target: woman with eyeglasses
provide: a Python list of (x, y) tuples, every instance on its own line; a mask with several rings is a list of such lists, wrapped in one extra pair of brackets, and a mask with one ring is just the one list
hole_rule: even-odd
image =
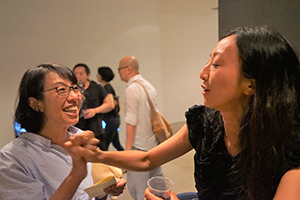
[[(300, 199), (300, 75), (300, 66), (299, 59), (289, 42), (280, 33), (262, 27), (238, 28), (221, 39), (212, 51), (209, 60), (200, 73), (202, 92), (204, 99), (204, 105), (197, 105), (190, 108), (186, 113), (186, 124), (174, 136), (147, 152), (130, 151), (122, 152), (106, 152), (90, 148), (95, 142), (95, 138), (87, 139), (91, 136), (87, 133), (85, 138), (77, 137), (67, 144), (73, 152), (84, 156), (86, 160), (110, 164), (130, 170), (149, 170), (172, 160), (194, 149), (196, 153), (194, 157), (194, 176), (199, 199), (212, 200), (234, 200), (238, 199), (259, 200), (293, 200)], [(145, 193), (146, 200), (159, 200), (147, 189)], [(179, 199), (171, 191), (169, 195), (172, 200)]]
[[(15, 112), (15, 120), (28, 131), (23, 133), (17, 138), (2, 148), (0, 152), (0, 199), (26, 199), (30, 200), (35, 199), (42, 199), (65, 200), (69, 199), (78, 200), (87, 200), (91, 198), (82, 190), (93, 185), (93, 181), (91, 175), (91, 164), (86, 162), (83, 158), (74, 154), (69, 154), (64, 148), (64, 143), (71, 137), (77, 133), (80, 134), (81, 130), (71, 126), (78, 122), (80, 109), (82, 98), (82, 88), (78, 87), (76, 77), (72, 71), (66, 67), (58, 64), (42, 64), (35, 68), (27, 70), (24, 75), (20, 84), (17, 108)], [(126, 182), (125, 180), (120, 180), (117, 185), (106, 189), (106, 192), (118, 195), (122, 193)]]

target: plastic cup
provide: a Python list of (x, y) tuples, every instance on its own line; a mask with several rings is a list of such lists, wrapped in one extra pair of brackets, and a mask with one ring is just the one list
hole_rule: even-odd
[(147, 184), (150, 189), (151, 193), (152, 193), (157, 196), (166, 200), (170, 199), (169, 198), (166, 193), (167, 192), (172, 190), (174, 186), (174, 185), (173, 181), (165, 177), (158, 176), (150, 178), (147, 182)]

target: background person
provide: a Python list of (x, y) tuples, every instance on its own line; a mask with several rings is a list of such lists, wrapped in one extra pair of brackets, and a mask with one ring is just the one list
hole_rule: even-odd
[(103, 114), (111, 111), (114, 107), (114, 101), (112, 96), (108, 96), (106, 92), (102, 86), (93, 81), (89, 80), (90, 72), (89, 68), (86, 64), (80, 63), (74, 66), (73, 71), (75, 74), (79, 84), (84, 84), (84, 90), (83, 94), (84, 96), (84, 100), (82, 104), (82, 110), (81, 115), (79, 121), (75, 126), (83, 130), (90, 130), (94, 132), (96, 139), (97, 137), (100, 141), (99, 145), (100, 149), (105, 150), (106, 148), (105, 142), (104, 131), (102, 127)]
[[(204, 106), (193, 106), (186, 113), (187, 123), (171, 138), (147, 152), (108, 152), (96, 151), (88, 147), (84, 148), (80, 145), (92, 143), (94, 139), (81, 140), (80, 136), (67, 144), (71, 150), (83, 156), (90, 161), (110, 164), (130, 170), (148, 170), (161, 165), (184, 154), (192, 149), (196, 151), (194, 158), (195, 166), (194, 176), (199, 199), (273, 199), (277, 200), (286, 199), (300, 199), (299, 187), (300, 183), (300, 95), (300, 68), (299, 59), (288, 41), (280, 34), (267, 29), (255, 27), (257, 28), (239, 28), (233, 31), (220, 41), (213, 50), (207, 63), (200, 73), (200, 77), (203, 81), (201, 85), (203, 89)], [(146, 199), (153, 199), (148, 192), (146, 191)]]
[[(69, 154), (64, 148), (64, 144), (72, 135), (82, 131), (71, 125), (77, 124), (80, 106), (81, 105), (82, 91), (77, 84), (77, 79), (71, 70), (59, 64), (42, 64), (35, 68), (28, 70), (24, 75), (20, 84), (19, 90), (18, 103), (15, 114), (15, 120), (24, 128), (29, 131), (22, 134), (17, 138), (2, 148), (0, 152), (0, 199), (12, 200), (19, 199), (49, 199), (60, 200), (58, 199), (86, 200), (90, 199), (83, 189), (93, 185), (91, 173), (91, 163), (88, 163), (81, 157), (74, 154)], [(127, 181), (121, 179), (118, 183), (112, 194), (114, 195), (121, 194)]]
[(110, 143), (112, 143), (115, 148), (119, 151), (123, 151), (124, 149), (121, 144), (119, 140), (119, 134), (118, 129), (120, 125), (120, 114), (119, 116), (120, 107), (119, 98), (117, 97), (114, 89), (110, 83), (110, 81), (112, 81), (114, 77), (115, 76), (113, 72), (110, 67), (105, 66), (103, 66), (98, 68), (98, 72), (97, 77), (98, 80), (104, 88), (108, 95), (110, 95), (114, 98), (115, 109), (107, 113), (105, 113), (103, 118), (106, 124), (105, 129), (105, 145), (104, 150), (108, 150)]
[[(147, 97), (145, 92), (141, 85), (133, 82), (138, 81), (143, 84), (147, 91), (150, 97), (156, 106), (156, 98), (157, 94), (156, 90), (152, 85), (152, 84), (142, 77), (142, 76), (139, 72), (139, 63), (137, 59), (133, 56), (126, 56), (120, 60), (118, 69), (120, 77), (122, 81), (126, 82), (127, 86), (125, 93), (125, 99), (124, 103), (125, 107), (126, 136), (126, 145), (125, 150), (134, 150), (147, 151), (158, 145), (158, 141), (153, 130), (150, 117), (151, 111), (149, 106)], [(162, 168), (158, 166), (146, 172), (136, 172), (128, 171), (127, 174), (128, 188), (131, 195), (135, 200), (140, 200), (144, 198), (144, 192), (147, 187), (147, 180), (154, 176), (163, 176)]]

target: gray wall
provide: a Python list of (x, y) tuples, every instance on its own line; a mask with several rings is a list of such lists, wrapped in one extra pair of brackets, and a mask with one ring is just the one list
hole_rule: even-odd
[(293, 45), (295, 49), (299, 52), (300, 46), (300, 0), (219, 0), (219, 37), (222, 37), (223, 34), (232, 29), (241, 26), (265, 26), (277, 31), (284, 35)]
[[(217, 7), (217, 0), (194, 0), (190, 1), (174, 0), (53, 0), (0, 0), (0, 59), (1, 63), (0, 82), (0, 109), (1, 113), (0, 120), (0, 148), (14, 138), (13, 123), (14, 105), (20, 80), (26, 70), (41, 63), (50, 62), (59, 62), (71, 68), (79, 62), (84, 62), (92, 69), (91, 78), (96, 80), (96, 70), (99, 66), (106, 65), (110, 66), (117, 75), (112, 84), (123, 101), (125, 87), (125, 83), (120, 81), (117, 70), (119, 60), (126, 55), (134, 55), (139, 59), (142, 75), (156, 86), (158, 93), (158, 108), (171, 123), (184, 122), (184, 113), (190, 105), (202, 103), (199, 73), (209, 58), (209, 54), (218, 40), (218, 12), (211, 9)], [(125, 137), (124, 122), (121, 124), (121, 141), (124, 145)], [(122, 111), (121, 121), (124, 116)]]

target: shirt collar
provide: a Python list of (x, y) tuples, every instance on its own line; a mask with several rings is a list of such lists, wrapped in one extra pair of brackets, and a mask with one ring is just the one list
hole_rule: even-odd
[(127, 87), (131, 84), (136, 80), (138, 80), (142, 78), (142, 75), (140, 74), (138, 74), (134, 76), (127, 82)]
[[(19, 137), (21, 138), (25, 138), (29, 140), (34, 143), (39, 143), (45, 146), (50, 147), (52, 145), (51, 140), (48, 139), (38, 134), (37, 134), (30, 132), (24, 132), (26, 133), (22, 133)], [(77, 133), (81, 133), (82, 131), (82, 130), (74, 126), (70, 126), (68, 129), (69, 136), (72, 136)]]

